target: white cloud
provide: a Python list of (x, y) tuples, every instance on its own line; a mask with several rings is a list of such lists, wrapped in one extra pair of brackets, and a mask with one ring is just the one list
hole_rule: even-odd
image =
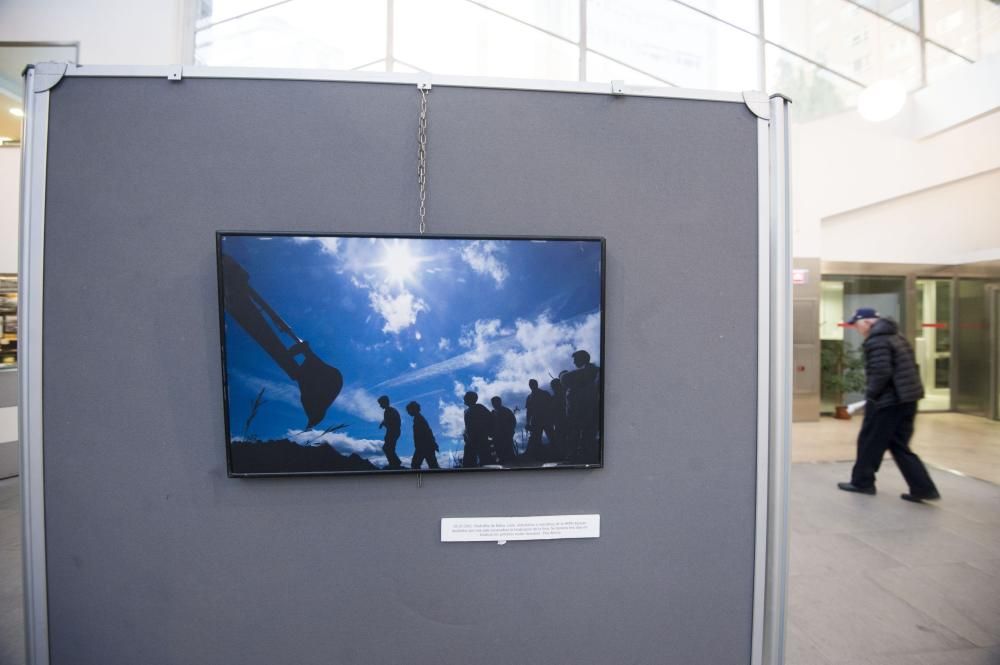
[(387, 287), (383, 286), (369, 291), (369, 301), (371, 306), (384, 320), (383, 332), (398, 333), (416, 323), (418, 313), (428, 309), (426, 303), (405, 289), (401, 290), (398, 294), (393, 295)]
[(510, 336), (514, 331), (501, 328), (501, 323), (499, 319), (491, 319), (489, 320), (478, 320), (470, 327), (465, 327), (459, 341), (460, 345), (471, 350), (468, 355), (470, 359), (476, 362), (485, 362), (496, 350), (491, 340)]
[(289, 430), (285, 433), (288, 439), (302, 445), (317, 445), (326, 444), (331, 446), (344, 455), (349, 455), (353, 453), (373, 461), (376, 456), (384, 456), (382, 449), (383, 441), (371, 439), (356, 439), (342, 432), (331, 432), (325, 433), (321, 430), (314, 429), (306, 431)]
[(469, 389), (478, 392), (481, 401), (486, 402), (495, 395), (499, 395), (508, 406), (523, 405), (524, 398), (529, 392), (527, 385), (529, 379), (536, 378), (542, 388), (546, 388), (552, 376), (558, 376), (560, 371), (572, 369), (572, 352), (583, 348), (590, 353), (594, 364), (600, 364), (599, 348), (600, 314), (594, 313), (577, 319), (553, 323), (545, 313), (534, 321), (518, 320), (515, 326), (517, 344), (502, 353), (498, 369), (492, 377), (474, 376), (470, 382)]
[(368, 392), (362, 388), (352, 387), (343, 390), (334, 403), (334, 406), (366, 421), (377, 423), (381, 422), (383, 415), (383, 411), (377, 402), (377, 397)]
[(450, 438), (461, 438), (465, 429), (464, 420), (464, 408), (459, 405), (451, 403), (447, 403), (439, 399), (439, 422), (441, 429), (441, 434)]
[(293, 241), (297, 244), (316, 244), (324, 254), (335, 256), (339, 255), (339, 249), (341, 240), (338, 238), (318, 238), (292, 237)]
[(506, 266), (496, 255), (501, 252), (502, 246), (494, 241), (472, 241), (463, 248), (461, 254), (462, 258), (476, 273), (488, 276), (493, 279), (497, 288), (501, 287), (509, 274)]
[(416, 331), (415, 334), (415, 339), (418, 341), (422, 339), (422, 333), (421, 335), (420, 331)]
[(451, 343), (449, 339), (442, 337), (438, 344), (438, 349), (444, 351), (448, 351), (451, 347)]

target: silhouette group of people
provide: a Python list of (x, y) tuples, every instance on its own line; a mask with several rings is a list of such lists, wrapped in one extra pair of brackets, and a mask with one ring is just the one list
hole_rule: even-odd
[[(500, 465), (509, 466), (525, 463), (561, 462), (578, 464), (597, 463), (599, 456), (600, 368), (592, 363), (588, 351), (578, 350), (572, 354), (574, 369), (563, 371), (549, 382), (550, 392), (541, 388), (535, 378), (528, 381), (529, 393), (525, 402), (527, 442), (524, 452), (520, 452), (515, 442), (517, 423), (515, 411), (507, 407), (498, 395), (491, 398), (492, 411), (479, 402), (479, 394), (473, 391), (465, 393), (463, 468)], [(419, 469), (426, 462), (429, 469), (440, 469), (436, 454), (439, 448), (432, 431), (417, 402), (411, 400), (405, 411), (412, 417), (414, 450), (410, 468)], [(390, 405), (389, 397), (384, 395), (377, 399), (385, 414), (379, 427), (385, 430), (383, 449), (390, 470), (403, 469), (402, 462), (396, 453), (396, 446), (401, 433), (400, 413)]]
[[(436, 454), (439, 448), (429, 424), (426, 419), (421, 413), (421, 406), (415, 401), (410, 401), (406, 407), (406, 411), (412, 418), (414, 453), (411, 460), (411, 469), (419, 469), (426, 460), (429, 469), (440, 469)], [(396, 452), (396, 445), (401, 433), (401, 418), (399, 412), (390, 405), (390, 398), (384, 395), (378, 398), (378, 402), (383, 410), (383, 420), (378, 427), (385, 430), (383, 449), (388, 462), (388, 470), (398, 470), (403, 468), (402, 463)]]
[[(539, 387), (537, 380), (529, 380), (530, 393), (526, 401), (526, 428), (529, 435), (526, 455), (533, 458), (580, 463), (596, 462), (598, 457), (599, 433), (600, 370), (591, 360), (589, 353), (583, 349), (572, 353), (574, 369), (560, 372), (559, 377), (550, 380), (551, 393)], [(548, 450), (543, 445), (543, 435), (547, 442)]]

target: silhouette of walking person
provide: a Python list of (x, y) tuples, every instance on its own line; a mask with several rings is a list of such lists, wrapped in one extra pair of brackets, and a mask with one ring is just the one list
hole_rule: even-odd
[(501, 397), (495, 396), (490, 400), (493, 407), (493, 440), (495, 450), (501, 464), (509, 464), (515, 462), (516, 454), (514, 443), (514, 437), (516, 429), (516, 417), (510, 409), (503, 405)]
[(383, 409), (384, 414), (383, 419), (379, 426), (380, 429), (385, 429), (385, 434), (384, 443), (382, 448), (388, 461), (388, 469), (402, 469), (401, 461), (396, 452), (396, 445), (401, 433), (401, 418), (399, 412), (391, 406), (388, 396), (383, 395), (378, 398), (378, 403)]
[(418, 402), (412, 401), (406, 405), (406, 412), (413, 418), (413, 427), (414, 453), (411, 463), (411, 469), (420, 469), (425, 459), (430, 469), (440, 469), (435, 452), (440, 450), (433, 433), (426, 419), (421, 413), (421, 408)]
[(553, 449), (556, 438), (556, 433), (552, 426), (553, 421), (552, 416), (552, 395), (538, 387), (538, 381), (531, 379), (528, 383), (528, 387), (531, 391), (524, 402), (525, 420), (524, 426), (528, 433), (528, 447), (524, 454), (538, 460), (554, 455), (546, 455), (545, 449), (542, 445), (542, 434), (544, 433)]
[(529, 386), (530, 392), (525, 402), (526, 414), (526, 427), (529, 437), (526, 451), (526, 455), (540, 461), (545, 456), (542, 441), (543, 432), (547, 435), (550, 443), (554, 441), (554, 435), (551, 424), (552, 408), (551, 402), (552, 396), (547, 392), (539, 388), (537, 379), (529, 379)]
[[(310, 429), (323, 420), (327, 410), (339, 394), (343, 384), (343, 378), (339, 370), (325, 363), (316, 356), (307, 343), (298, 337), (291, 328), (249, 284), (249, 274), (236, 260), (225, 254), (221, 254), (221, 261), (223, 280), (223, 298), (225, 310), (299, 387), (301, 404), (307, 416), (306, 429)], [(273, 328), (283, 333), (293, 340), (293, 345), (287, 348)], [(301, 365), (295, 360), (300, 354), (303, 358)]]
[(567, 445), (566, 391), (560, 379), (556, 378), (550, 381), (550, 385), (552, 397), (550, 410), (552, 427), (554, 434), (554, 443), (560, 457), (564, 459), (568, 458), (571, 452)]
[(464, 396), (463, 400), (467, 408), (464, 415), (465, 429), (465, 444), (463, 456), (463, 467), (473, 467), (496, 463), (496, 461), (491, 453), (489, 437), (492, 432), (493, 422), (493, 417), (490, 411), (484, 406), (478, 403), (478, 393), (469, 390)]
[(571, 355), (576, 369), (560, 372), (560, 379), (566, 389), (567, 415), (569, 434), (568, 438), (572, 456), (578, 463), (597, 463), (597, 442), (599, 415), (599, 383), (600, 369), (592, 363), (588, 351), (578, 350)]

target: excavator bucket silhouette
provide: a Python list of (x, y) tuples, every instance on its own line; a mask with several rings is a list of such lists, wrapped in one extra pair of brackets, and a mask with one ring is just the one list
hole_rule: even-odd
[(302, 363), (299, 367), (297, 380), (300, 390), (300, 400), (308, 419), (306, 429), (310, 429), (323, 420), (328, 409), (339, 394), (343, 386), (343, 379), (340, 371), (321, 360), (310, 350), (306, 354)]
[[(250, 285), (248, 272), (232, 257), (222, 253), (223, 294), (225, 310), (299, 386), (301, 404), (307, 417), (306, 429), (311, 429), (323, 420), (329, 407), (339, 394), (343, 386), (343, 377), (338, 369), (322, 361), (311, 349)], [(286, 347), (275, 329), (288, 336), (294, 342), (291, 347)], [(300, 354), (303, 358), (301, 364), (295, 360)]]

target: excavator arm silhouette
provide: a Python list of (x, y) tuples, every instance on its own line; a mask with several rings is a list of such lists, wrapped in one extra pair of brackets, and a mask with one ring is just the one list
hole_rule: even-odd
[[(308, 342), (303, 341), (250, 284), (249, 273), (232, 257), (222, 253), (223, 289), (224, 309), (299, 387), (301, 404), (307, 417), (306, 429), (310, 429), (323, 420), (328, 409), (343, 388), (343, 377), (338, 369), (322, 361), (310, 348)], [(279, 332), (290, 338), (294, 343), (288, 348), (280, 337)], [(301, 363), (295, 359), (302, 355)]]

